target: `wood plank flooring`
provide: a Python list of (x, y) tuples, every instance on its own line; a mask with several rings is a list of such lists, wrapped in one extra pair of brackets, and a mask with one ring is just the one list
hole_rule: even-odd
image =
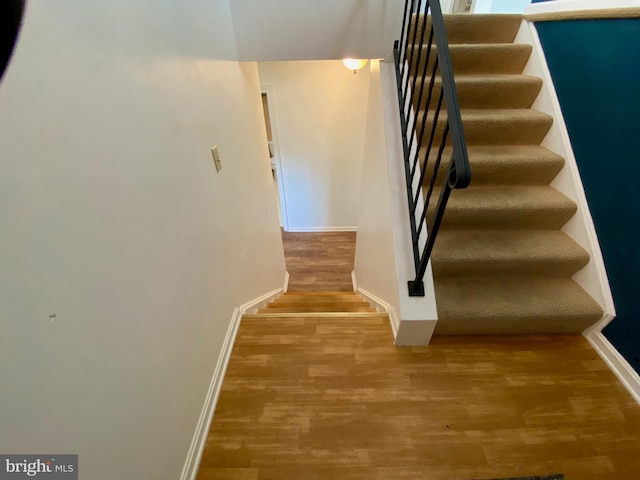
[(341, 291), (348, 292), (353, 291), (351, 276), (354, 266), (356, 232), (338, 232), (304, 233), (282, 232), (287, 269), (290, 275), (288, 292), (313, 291)]
[(428, 348), (394, 348), (388, 318), (381, 316), (357, 318), (245, 318), (241, 323), (197, 478), (201, 480), (314, 480), (318, 479), (365, 480), (456, 480), (565, 473), (567, 480), (637, 480), (640, 476), (640, 408), (581, 336), (437, 337)]
[(271, 302), (264, 308), (258, 310), (257, 315), (265, 314), (276, 315), (283, 313), (287, 313), (291, 314), (328, 312), (339, 313), (373, 313), (378, 311), (373, 307), (358, 294), (354, 292), (316, 292), (294, 293), (288, 292)]

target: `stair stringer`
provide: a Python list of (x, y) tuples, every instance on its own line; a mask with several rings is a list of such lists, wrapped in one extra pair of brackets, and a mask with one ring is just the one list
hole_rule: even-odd
[(603, 311), (602, 319), (584, 331), (583, 335), (587, 336), (592, 332), (600, 332), (615, 316), (615, 308), (607, 274), (596, 231), (589, 208), (573, 150), (552, 79), (534, 22), (523, 20), (514, 42), (532, 45), (531, 55), (522, 73), (543, 78), (542, 88), (531, 109), (551, 115), (555, 120), (541, 145), (565, 158), (565, 165), (550, 185), (577, 204), (577, 213), (560, 229), (589, 253), (590, 259), (588, 264), (571, 277), (581, 287), (599, 304)]

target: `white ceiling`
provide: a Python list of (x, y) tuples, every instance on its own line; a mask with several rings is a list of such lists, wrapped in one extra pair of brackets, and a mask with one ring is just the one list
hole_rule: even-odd
[(346, 57), (367, 58), (392, 58), (393, 41), (400, 36), (404, 3), (400, 0), (229, 0), (235, 32), (239, 61), (307, 60), (341, 59)]

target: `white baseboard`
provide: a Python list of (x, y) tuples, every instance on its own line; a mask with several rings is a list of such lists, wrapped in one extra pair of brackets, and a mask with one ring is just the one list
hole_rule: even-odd
[(618, 378), (623, 385), (629, 392), (637, 403), (640, 405), (640, 376), (622, 356), (601, 332), (593, 332), (586, 337), (589, 342), (596, 351)]
[(342, 227), (290, 227), (284, 231), (295, 233), (311, 233), (334, 232), (357, 232), (357, 226), (346, 226)]
[(357, 286), (354, 273), (352, 273), (352, 279), (354, 286), (354, 290), (361, 295), (379, 311), (386, 312), (389, 316), (391, 327), (393, 331), (394, 339), (397, 335), (400, 322), (399, 318), (394, 307), (382, 299), (362, 288), (357, 288)]
[(213, 375), (197, 425), (183, 469), (180, 480), (195, 480), (197, 475), (204, 448), (215, 409), (222, 385), (224, 377), (242, 315), (240, 308), (236, 308), (234, 312), (225, 337), (222, 350), (218, 359)]
[[(257, 310), (266, 306), (270, 302), (279, 296), (284, 292), (284, 288), (280, 288), (269, 292), (238, 307), (242, 315), (248, 313), (256, 313)], [(288, 287), (288, 272), (285, 276), (285, 281)]]
[(242, 315), (261, 306), (282, 293), (283, 289), (277, 289), (262, 296), (235, 308), (223, 342), (223, 346), (216, 365), (196, 428), (181, 475), (179, 480), (195, 480), (196, 478), (212, 420), (234, 344), (238, 329), (241, 321)]
[(285, 275), (284, 285), (283, 287), (283, 291), (285, 294), (288, 290), (288, 288), (290, 277), (290, 275), (288, 271), (287, 271)]

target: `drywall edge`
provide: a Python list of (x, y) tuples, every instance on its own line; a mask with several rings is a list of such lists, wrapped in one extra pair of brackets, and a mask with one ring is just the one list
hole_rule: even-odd
[(383, 108), (389, 178), (389, 184), (395, 254), (399, 296), (398, 314), (399, 322), (396, 338), (396, 345), (425, 345), (429, 343), (437, 322), (437, 311), (431, 263), (429, 262), (424, 279), (425, 297), (409, 297), (407, 282), (415, 277), (407, 198), (399, 108), (397, 96), (395, 67), (393, 63), (380, 62)]

